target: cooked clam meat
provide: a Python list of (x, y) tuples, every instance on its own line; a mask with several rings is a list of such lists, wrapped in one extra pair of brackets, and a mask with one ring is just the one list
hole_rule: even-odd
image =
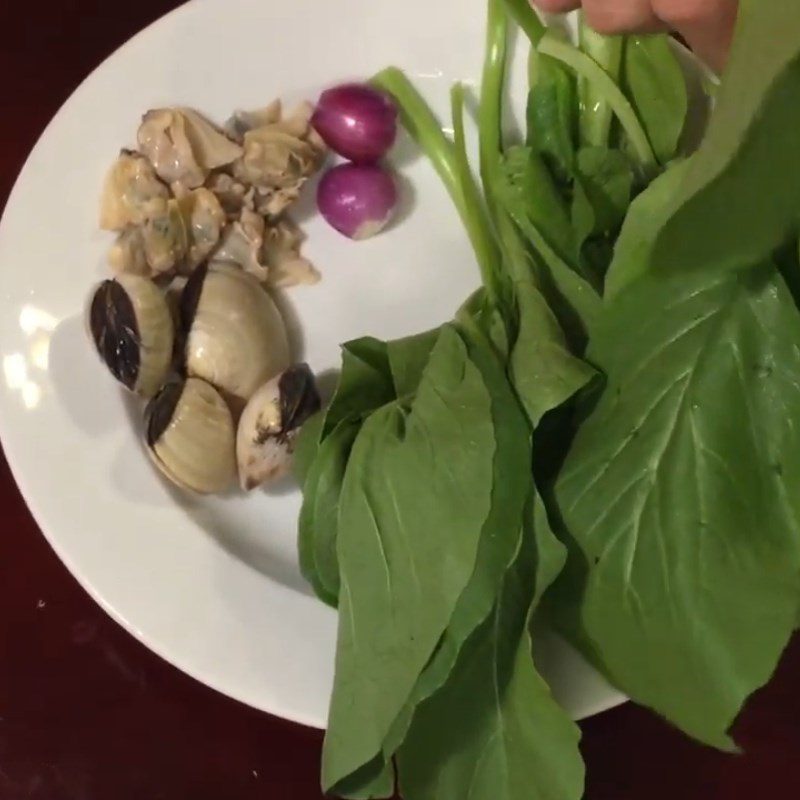
[(226, 215), (216, 195), (208, 189), (201, 187), (186, 194), (179, 201), (189, 244), (182, 271), (188, 273), (206, 260), (217, 246), (219, 242), (226, 224)]
[(320, 279), (319, 273), (308, 259), (301, 256), (301, 249), (304, 238), (298, 226), (288, 218), (284, 217), (273, 224), (266, 226), (261, 255), (261, 262), (267, 267), (267, 280), (271, 286), (282, 288), (305, 284), (310, 285), (317, 283)]
[(107, 174), (101, 196), (100, 227), (105, 230), (122, 231), (131, 226), (143, 224), (150, 216), (161, 212), (170, 196), (168, 187), (160, 181), (150, 161), (141, 154), (127, 150), (123, 150)]
[(261, 263), (262, 251), (264, 243), (265, 223), (264, 218), (249, 209), (243, 208), (238, 219), (227, 227), (223, 240), (213, 255), (213, 262), (223, 262), (236, 264), (262, 282), (266, 281), (268, 277), (268, 269)]
[(224, 130), (231, 139), (241, 144), (245, 134), (252, 129), (280, 122), (282, 115), (282, 103), (280, 99), (276, 99), (266, 107), (252, 111), (245, 111), (237, 110), (226, 123)]
[(145, 258), (154, 276), (173, 272), (184, 260), (189, 250), (189, 235), (186, 222), (179, 201), (173, 199), (168, 202), (163, 212), (148, 219), (142, 228), (142, 238)]
[(171, 185), (188, 189), (200, 187), (212, 170), (231, 164), (242, 155), (242, 148), (196, 111), (186, 108), (165, 108), (148, 111), (144, 116), (137, 135), (140, 150), (150, 161), (159, 177)]
[(326, 147), (309, 123), (311, 111), (310, 106), (303, 105), (291, 115), (276, 122), (258, 126), (245, 131), (243, 135), (243, 155), (232, 165), (233, 176), (244, 184), (254, 187), (256, 192), (256, 211), (269, 216), (277, 216), (296, 199), (300, 189), (310, 176), (320, 167), (326, 152)]

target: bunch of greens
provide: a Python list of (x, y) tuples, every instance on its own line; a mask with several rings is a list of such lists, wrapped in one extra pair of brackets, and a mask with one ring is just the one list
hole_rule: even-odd
[[(582, 27), (578, 47), (542, 25), (525, 0), (489, 0), (487, 49), (478, 109), (481, 189), (473, 177), (464, 145), (464, 90), (452, 88), (452, 139), (401, 72), (390, 68), (374, 78), (398, 103), (404, 124), (435, 166), (462, 217), (480, 266), (482, 285), (450, 321), (431, 331), (388, 343), (367, 337), (345, 344), (339, 388), (328, 408), (304, 429), (296, 457), (305, 494), (298, 537), (302, 570), (320, 597), (340, 610), (336, 674), (323, 760), (323, 789), (348, 798), (389, 797), (397, 784), (406, 800), (578, 800), (584, 789), (578, 730), (553, 699), (534, 665), (533, 614), (543, 613), (617, 686), (702, 741), (728, 749), (728, 728), (747, 696), (769, 678), (796, 622), (800, 595), (800, 317), (788, 285), (800, 287), (796, 226), (800, 191), (782, 173), (800, 157), (792, 135), (800, 106), (800, 12), (777, 0), (744, 0), (732, 58), (704, 144), (688, 160), (679, 158), (688, 89), (668, 41), (662, 37), (603, 38)], [(508, 29), (513, 19), (532, 42), (526, 141), (507, 147), (501, 121)]]

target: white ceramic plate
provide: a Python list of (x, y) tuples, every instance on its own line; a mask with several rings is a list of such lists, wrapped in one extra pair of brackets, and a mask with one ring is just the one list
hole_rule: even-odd
[[(108, 274), (103, 260), (110, 238), (97, 229), (97, 202), (103, 176), (121, 146), (133, 144), (139, 116), (150, 107), (173, 104), (194, 106), (221, 121), (235, 108), (259, 107), (277, 96), (313, 99), (322, 87), (346, 78), (368, 76), (389, 63), (404, 67), (438, 110), (446, 113), (449, 84), (459, 78), (473, 84), (481, 69), (485, 0), (290, 0), (194, 0), (138, 35), (95, 71), (55, 117), (31, 155), (10, 198), (0, 230), (0, 417), (3, 445), (19, 485), (40, 527), (72, 573), (110, 614), (150, 648), (195, 678), (251, 706), (312, 726), (324, 726), (332, 680), (336, 627), (335, 614), (313, 598), (298, 572), (294, 542), (301, 495), (293, 485), (245, 496), (195, 500), (172, 492), (152, 469), (140, 444), (139, 406), (126, 398), (95, 357), (83, 327), (83, 311), (91, 285)], [(404, 183), (405, 203), (402, 219), (390, 232), (366, 243), (351, 244), (313, 216), (311, 202), (301, 209), (310, 255), (325, 277), (319, 286), (292, 290), (287, 299), (299, 323), (299, 355), (321, 374), (338, 366), (338, 343), (368, 333), (385, 339), (423, 330), (447, 320), (478, 283), (478, 273), (463, 228), (431, 167), (402, 142), (394, 155)], [(568, 646), (549, 636), (542, 644), (541, 663), (559, 698), (577, 718), (622, 701)], [(515, 96), (524, 99), (524, 59), (520, 52), (514, 71)]]

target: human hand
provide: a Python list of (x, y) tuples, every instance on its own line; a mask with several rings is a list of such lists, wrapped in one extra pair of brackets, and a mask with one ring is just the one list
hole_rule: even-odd
[(547, 12), (564, 12), (583, 7), (588, 23), (600, 33), (654, 32), (673, 29), (683, 36), (698, 56), (719, 73), (724, 67), (732, 38), (738, 7), (738, 0), (582, 0), (533, 0), (534, 5)]

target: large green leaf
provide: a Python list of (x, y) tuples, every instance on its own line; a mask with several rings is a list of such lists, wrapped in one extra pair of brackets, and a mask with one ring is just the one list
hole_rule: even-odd
[(434, 655), (423, 671), (384, 744), (385, 758), (391, 758), (404, 740), (414, 712), (419, 704), (440, 689), (447, 679), (466, 640), (492, 611), (505, 574), (514, 559), (519, 548), (523, 521), (531, 487), (531, 427), (505, 375), (505, 366), (479, 334), (464, 331), (470, 358), (480, 371), (491, 398), (491, 410), (496, 442), (493, 466), (491, 509), (484, 524), (473, 572), (462, 594)]
[(323, 601), (335, 607), (338, 602), (340, 583), (337, 549), (339, 497), (351, 448), (359, 429), (359, 423), (344, 421), (337, 426), (321, 444), (316, 458), (310, 470), (299, 521), (300, 561), (301, 571)]
[(307, 471), (303, 484), (304, 497), (298, 520), (298, 555), (301, 574), (311, 586), (318, 598), (332, 607), (336, 607), (338, 600), (338, 588), (335, 592), (327, 587), (318, 571), (316, 557), (316, 546), (315, 503), (317, 484), (321, 472), (322, 460), (316, 457)]
[(464, 648), (445, 688), (420, 708), (398, 759), (399, 783), (405, 800), (579, 800), (583, 789), (583, 766), (578, 749), (579, 731), (551, 696), (548, 687), (536, 671), (531, 653), (530, 618), (540, 596), (560, 570), (563, 563), (563, 548), (549, 530), (541, 504), (534, 515), (531, 511), (516, 562), (507, 575), (490, 618), (474, 633)]
[(390, 369), (394, 384), (395, 392), (398, 398), (412, 398), (418, 387), (431, 353), (439, 337), (439, 329), (434, 329), (423, 333), (397, 340), (389, 341), (387, 345), (387, 352)]
[(760, 261), (795, 227), (800, 203), (800, 183), (793, 177), (800, 173), (800, 148), (797, 135), (800, 120), (800, 4), (783, 0), (742, 0), (736, 36), (706, 136), (693, 159), (690, 170), (673, 204), (669, 219), (658, 238), (654, 253), (655, 263), (668, 270), (678, 264), (683, 268), (746, 267)]
[(324, 412), (319, 411), (303, 424), (296, 443), (293, 458), (292, 467), (294, 475), (302, 487), (305, 483), (309, 472), (318, 452), (319, 443), (324, 422)]
[(315, 560), (314, 521), (314, 503), (310, 500), (314, 495), (319, 474), (318, 458), (320, 447), (320, 439), (324, 421), (324, 412), (320, 411), (303, 425), (297, 441), (293, 458), (293, 472), (303, 490), (304, 498), (298, 521), (298, 556), (301, 573), (312, 587), (316, 595), (328, 605), (335, 606), (337, 598), (327, 590), (318, 573)]
[(491, 413), (491, 397), (458, 332), (450, 325), (443, 327), (409, 412), (396, 403), (382, 407), (366, 420), (354, 444), (340, 495), (338, 549), (341, 578), (339, 630), (335, 681), (323, 758), (323, 785), (327, 791), (381, 754), (384, 739), (437, 645), (472, 574), (483, 527), (491, 506), (493, 466), (496, 445)]
[(670, 39), (667, 35), (634, 36), (625, 37), (622, 65), (622, 79), (623, 87), (643, 126), (656, 156), (663, 165), (676, 156), (679, 143), (685, 124), (688, 107), (688, 93), (683, 71), (675, 55)]
[(605, 296), (608, 300), (640, 276), (647, 272), (655, 239), (664, 222), (670, 204), (686, 175), (689, 168), (689, 161), (678, 161), (652, 182), (648, 188), (634, 200), (631, 205), (615, 245), (613, 258), (605, 279)]
[[(370, 412), (394, 399), (395, 392), (386, 343), (370, 337), (366, 337), (343, 344), (343, 366), (335, 394), (329, 406), (306, 423), (300, 433), (294, 459), (294, 471), (303, 488), (303, 500), (298, 523), (298, 550), (301, 572), (322, 601), (335, 607), (338, 601), (338, 571), (335, 546), (336, 542), (338, 495), (350, 448), (363, 418)], [(334, 441), (326, 446), (327, 439), (332, 437)]]
[[(503, 578), (519, 547), (526, 504), (531, 490), (531, 427), (547, 411), (562, 403), (583, 386), (594, 373), (592, 369), (569, 353), (556, 320), (534, 286), (529, 283), (517, 287), (520, 329), (513, 351), (512, 362), (517, 364), (520, 381), (517, 390), (528, 404), (530, 420), (526, 416), (508, 381), (504, 364), (468, 315), (464, 317), (463, 335), (468, 343), (469, 358), (478, 367), (491, 397), (491, 409), (496, 441), (491, 509), (483, 527), (473, 573), (461, 596), (433, 657), (424, 669), (384, 741), (383, 758), (377, 758), (337, 783), (336, 790), (345, 796), (355, 798), (381, 796), (387, 784), (390, 760), (404, 740), (416, 708), (445, 684), (466, 641), (488, 617), (497, 598)], [(398, 393), (403, 394), (402, 385), (417, 385), (433, 340), (431, 333), (388, 344), (389, 358)], [(336, 437), (333, 433), (326, 444)]]
[(800, 424), (800, 316), (779, 274), (769, 266), (741, 273), (696, 273), (643, 277), (610, 303), (595, 330), (589, 356), (608, 375), (608, 385), (596, 409), (581, 427), (556, 486), (556, 497), (571, 548), (570, 567), (559, 584), (556, 600), (563, 625), (617, 686), (703, 742), (724, 748), (732, 747), (727, 731), (748, 695), (768, 680), (793, 629), (800, 597)]
[(325, 414), (321, 438), (325, 439), (343, 420), (359, 420), (381, 406), (394, 400), (396, 396), (386, 343), (370, 336), (345, 343), (342, 347), (342, 369), (335, 394)]
[(542, 234), (550, 245), (562, 259), (570, 260), (574, 253), (574, 241), (569, 211), (546, 165), (538, 153), (528, 147), (514, 146), (506, 152), (502, 165), (502, 175), (506, 188), (506, 197), (514, 197), (518, 213), (523, 213)]
[[(472, 362), (479, 368), (492, 397), (492, 410), (497, 448), (495, 452), (492, 505), (483, 530), (474, 572), (462, 595), (434, 656), (423, 672), (384, 744), (385, 759), (390, 759), (404, 740), (415, 709), (446, 682), (464, 644), (477, 627), (488, 617), (499, 593), (501, 582), (519, 546), (526, 501), (530, 495), (531, 431), (543, 414), (566, 401), (595, 374), (590, 367), (570, 354), (565, 345), (563, 334), (541, 295), (531, 283), (517, 285), (519, 332), (511, 358), (512, 372), (516, 364), (517, 398), (507, 380), (504, 366), (479, 334), (469, 327), (464, 333)], [(528, 410), (528, 420), (520, 407), (520, 399)]]
[(519, 333), (511, 354), (509, 368), (511, 380), (526, 411), (532, 428), (536, 428), (544, 414), (563, 404), (591, 380), (596, 374), (593, 368), (570, 352), (559, 324), (540, 292), (532, 283), (518, 282), (516, 286), (519, 322)]

